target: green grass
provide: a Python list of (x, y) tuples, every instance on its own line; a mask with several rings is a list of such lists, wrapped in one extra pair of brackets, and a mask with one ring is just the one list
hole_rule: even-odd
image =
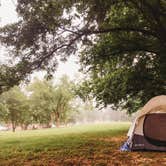
[[(132, 160), (134, 156), (138, 156), (143, 154), (142, 158), (143, 156), (148, 162), (154, 163), (149, 159), (153, 157), (153, 153), (132, 153), (123, 153), (118, 151), (119, 147), (126, 138), (126, 133), (130, 124), (128, 123), (110, 123), (106, 124), (83, 125), (64, 128), (55, 129), (49, 129), (26, 131), (16, 131), (15, 133), (9, 132), (0, 132), (0, 165), (18, 165), (58, 165), (98, 165), (119, 165), (132, 164), (131, 160)], [(134, 160), (140, 165), (141, 161)], [(166, 161), (164, 160), (159, 162), (161, 163)], [(142, 163), (146, 165), (146, 161)], [(164, 153), (161, 155), (165, 155)]]

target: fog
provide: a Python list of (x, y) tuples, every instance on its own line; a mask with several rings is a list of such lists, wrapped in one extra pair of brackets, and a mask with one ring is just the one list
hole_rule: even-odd
[(130, 115), (125, 112), (127, 111), (117, 111), (113, 110), (110, 108), (104, 108), (106, 109), (99, 110), (95, 110), (91, 111), (87, 110), (88, 111), (84, 110), (80, 110), (74, 117), (74, 120), (76, 124), (80, 124), (93, 123), (97, 123), (110, 122), (119, 121), (130, 122), (134, 120), (135, 116), (135, 114)]

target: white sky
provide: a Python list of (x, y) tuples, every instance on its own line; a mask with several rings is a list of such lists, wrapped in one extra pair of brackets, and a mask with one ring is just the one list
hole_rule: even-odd
[[(18, 19), (17, 14), (15, 10), (15, 4), (14, 6), (15, 0), (0, 0), (0, 5), (1, 3), (0, 10), (0, 26), (6, 25), (6, 24), (15, 22)], [(55, 78), (58, 78), (65, 74), (69, 76), (69, 78), (73, 80), (78, 74), (79, 64), (76, 63), (77, 59), (75, 56), (71, 56), (68, 60), (68, 61), (64, 63), (62, 62), (59, 63), (59, 66), (56, 72), (55, 73)], [(5, 54), (4, 52), (4, 48), (1, 48), (0, 46), (0, 62), (4, 61), (4, 59), (3, 55)], [(43, 78), (43, 73), (41, 72), (37, 72), (39, 73), (35, 73), (35, 77)]]

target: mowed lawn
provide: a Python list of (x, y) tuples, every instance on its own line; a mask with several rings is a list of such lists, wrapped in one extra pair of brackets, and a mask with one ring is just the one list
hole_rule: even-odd
[(108, 124), (103, 124), (83, 125), (63, 128), (55, 129), (48, 129), (28, 131), (16, 131), (16, 133), (8, 132), (0, 132), (0, 165), (5, 166), (5, 165), (18, 166), (30, 165), (39, 166), (52, 166), (57, 165), (72, 166), (76, 165), (81, 166), (85, 165), (86, 166), (90, 165), (95, 166), (104, 166), (108, 165), (113, 166), (120, 166), (118, 165), (127, 166), (136, 165), (149, 166), (158, 166), (166, 165), (166, 153), (152, 152), (120, 152), (119, 149), (120, 146), (126, 138), (126, 134), (130, 124), (128, 123), (106, 123)]

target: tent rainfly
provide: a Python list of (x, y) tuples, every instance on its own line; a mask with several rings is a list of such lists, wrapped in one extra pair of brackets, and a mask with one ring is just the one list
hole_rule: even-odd
[(129, 130), (127, 135), (129, 139), (128, 139), (127, 143), (130, 150), (132, 151), (141, 150), (160, 151), (166, 151), (166, 95), (161, 95), (163, 96), (158, 96), (153, 98), (140, 110), (139, 110), (136, 118)]

